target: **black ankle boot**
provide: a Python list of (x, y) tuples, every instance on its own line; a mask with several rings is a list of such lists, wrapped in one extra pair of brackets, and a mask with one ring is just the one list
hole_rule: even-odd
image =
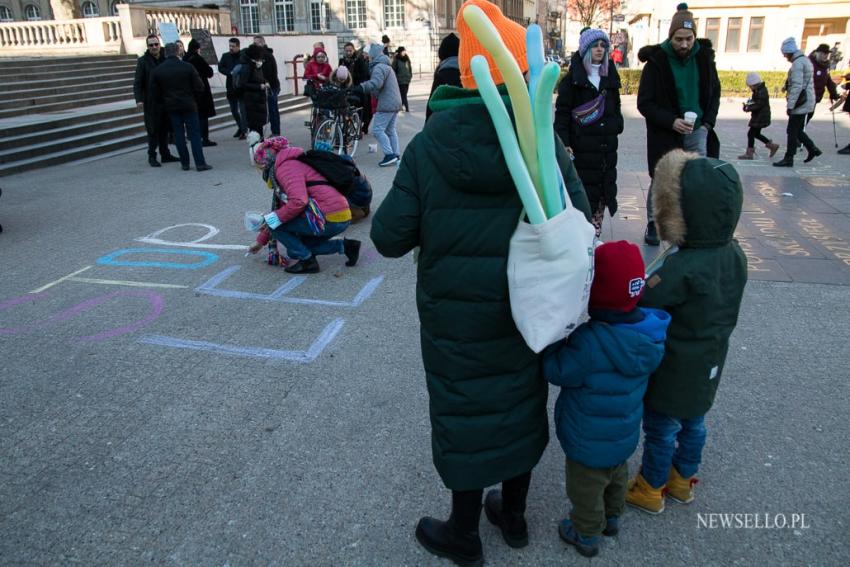
[(843, 155), (850, 155), (850, 144), (847, 145), (847, 146), (837, 151), (839, 152), (836, 153)]
[(284, 269), (286, 273), (301, 274), (319, 273), (320, 267), (314, 255), (309, 258), (304, 260), (299, 260), (293, 265), (289, 266)]
[(497, 489), (489, 491), (485, 499), (484, 507), (487, 518), (491, 523), (499, 528), (505, 541), (510, 547), (517, 548), (521, 548), (528, 545), (528, 530), (526, 521), (524, 517), (524, 511), (513, 510), (513, 511), (506, 510), (503, 503), (502, 492)]
[(345, 265), (350, 267), (355, 266), (358, 260), (361, 246), (361, 242), (359, 240), (349, 239), (343, 239), (343, 249), (344, 253), (347, 258)]
[(449, 559), (458, 565), (469, 567), (477, 567), (484, 565), (482, 546), (480, 538), (477, 530), (461, 533), (453, 516), (445, 522), (429, 517), (423, 517), (418, 523), (415, 534), (418, 541), (425, 549), (434, 555)]
[(783, 159), (778, 162), (773, 163), (773, 166), (778, 167), (793, 167), (794, 164), (793, 157), (791, 157), (785, 156)]
[(654, 221), (648, 221), (644, 237), (644, 240), (646, 244), (654, 246), (658, 246), (660, 242), (657, 232), (656, 225)]
[(807, 157), (804, 159), (804, 163), (808, 163), (812, 161), (813, 159), (823, 154), (822, 153), (822, 152), (819, 148), (815, 147), (812, 150), (808, 151)]

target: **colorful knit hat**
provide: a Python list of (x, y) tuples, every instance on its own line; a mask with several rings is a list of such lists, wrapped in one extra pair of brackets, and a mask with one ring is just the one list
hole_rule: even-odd
[(594, 275), (588, 306), (592, 309), (600, 309), (627, 312), (631, 311), (636, 307), (644, 288), (645, 267), (640, 250), (636, 245), (625, 241), (601, 243), (595, 250)]
[(606, 45), (606, 50), (610, 45), (610, 40), (607, 34), (603, 30), (599, 29), (584, 28), (580, 34), (579, 45), (579, 53), (582, 58), (590, 47), (600, 40), (604, 41)]
[(696, 36), (696, 28), (693, 15), (688, 9), (688, 5), (685, 3), (680, 3), (677, 7), (677, 11), (674, 15), (671, 20), (668, 37), (672, 37), (677, 30), (682, 29), (687, 29), (692, 31)]
[(276, 136), (264, 140), (258, 143), (254, 149), (253, 158), (255, 163), (259, 166), (263, 166), (263, 168), (267, 168), (274, 164), (277, 153), (281, 150), (289, 147), (288, 139), (282, 136)]
[(494, 83), (498, 85), (505, 82), (492, 57), (486, 51), (470, 29), (463, 17), (463, 12), (466, 7), (472, 5), (479, 7), (486, 14), (497, 30), (507, 48), (515, 58), (521, 71), (525, 73), (528, 69), (525, 38), (526, 30), (521, 25), (506, 18), (498, 6), (485, 0), (467, 0), (459, 9), (456, 19), (456, 28), (460, 37), (460, 46), (458, 58), (462, 86), (467, 89), (476, 89), (477, 85), (473, 76), (470, 65), (472, 57), (476, 55), (482, 55), (486, 57)]

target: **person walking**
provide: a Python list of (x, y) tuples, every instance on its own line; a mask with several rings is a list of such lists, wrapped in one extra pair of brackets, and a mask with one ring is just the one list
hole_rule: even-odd
[(760, 132), (771, 123), (771, 114), (769, 98), (769, 93), (765, 84), (758, 73), (752, 72), (747, 75), (746, 83), (753, 93), (750, 98), (743, 106), (743, 111), (751, 113), (751, 118), (748, 125), (749, 129), (747, 135), (747, 148), (745, 154), (737, 156), (742, 160), (753, 160), (755, 152), (755, 139), (762, 141), (769, 150), (769, 157), (773, 157), (779, 148), (779, 144), (775, 144)]
[[(442, 85), (461, 87), (461, 83), (460, 72), (458, 64), (458, 53), (460, 42), (459, 38), (453, 33), (449, 33), (442, 40), (438, 50), (439, 64), (435, 70), (431, 90), (429, 96), (429, 103), (438, 87)], [(430, 118), (432, 111), (429, 104), (426, 104), (426, 121)]]
[[(353, 86), (356, 86), (370, 79), (369, 64), (365, 55), (362, 51), (358, 51), (352, 42), (347, 42), (344, 47), (343, 56), (339, 61), (339, 66), (346, 66), (352, 79)], [(360, 93), (361, 118), (362, 122), (361, 133), (364, 135), (368, 134), (368, 128), (372, 118), (372, 113), (371, 96), (364, 93)]]
[(256, 44), (250, 44), (242, 54), (240, 61), (240, 69), (239, 86), (236, 90), (240, 100), (240, 110), (246, 130), (254, 131), (258, 133), (262, 139), (265, 125), (268, 121), (267, 107), (268, 99), (266, 92), (269, 86), (265, 79), (262, 69), (264, 58), (263, 48)]
[(372, 122), (372, 128), (373, 134), (384, 152), (384, 156), (378, 165), (383, 168), (399, 161), (400, 155), (399, 142), (396, 128), (397, 114), (401, 110), (402, 104), (398, 81), (392, 68), (389, 59), (384, 53), (381, 44), (373, 44), (369, 46), (370, 68), (370, 79), (354, 88), (355, 92), (360, 91), (367, 94), (371, 94), (377, 98), (377, 105)]
[(400, 46), (397, 50), (392, 63), (392, 68), (396, 75), (399, 86), (402, 104), (405, 112), (410, 112), (407, 96), (410, 84), (412, 80), (412, 65), (404, 47)]
[[(464, 565), (482, 565), (483, 555), (479, 526), (484, 488), (501, 482), (501, 490), (491, 490), (484, 501), (487, 518), (496, 525), (509, 545), (522, 548), (529, 543), (525, 512), (532, 471), (548, 445), (547, 385), (542, 375), (541, 357), (527, 346), (513, 321), (508, 293), (507, 264), (509, 245), (523, 207), (507, 166), (494, 125), (480, 95), (470, 67), (471, 58), (482, 49), (461, 15), (465, 6), (476, 5), (484, 11), (523, 71), (528, 71), (524, 28), (505, 17), (497, 6), (483, 0), (469, 0), (461, 7), (456, 24), (461, 38), (460, 67), (464, 89), (439, 89), (431, 101), (434, 113), (423, 129), (408, 145), (392, 187), (372, 220), (371, 237), (380, 255), (399, 258), (419, 246), (416, 291), (423, 359), (429, 400), (433, 462), (444, 485), (451, 491), (451, 514), (446, 522), (428, 516), (419, 520), (415, 533), (418, 541), (429, 552)], [(570, 201), (589, 218), (589, 209), (581, 184), (562, 145), (555, 140), (558, 163), (566, 183)], [(505, 82), (496, 67), (490, 62), (492, 76), (497, 85)]]
[(795, 155), (800, 141), (808, 152), (804, 164), (823, 154), (805, 132), (807, 115), (814, 112), (815, 104), (814, 70), (811, 62), (797, 46), (796, 41), (792, 36), (782, 41), (781, 52), (791, 64), (788, 73), (785, 85), (787, 106), (786, 112), (788, 116), (786, 153), (781, 161), (772, 164), (777, 167), (793, 167)]
[(157, 148), (160, 153), (160, 158), (163, 163), (175, 162), (180, 161), (171, 154), (168, 145), (168, 132), (167, 115), (151, 95), (151, 81), (154, 69), (164, 61), (160, 41), (156, 34), (150, 34), (146, 40), (147, 50), (137, 61), (134, 79), (134, 96), (137, 108), (142, 109), (144, 113), (144, 120), (147, 136), (149, 165), (153, 167), (161, 167), (161, 163), (157, 159)]
[[(838, 100), (839, 96), (836, 85), (830, 76), (829, 47), (827, 44), (820, 44), (808, 57), (812, 64), (814, 74), (815, 106), (822, 100), (825, 93), (828, 92), (830, 101), (832, 103)], [(814, 115), (814, 109), (807, 117), (806, 123), (810, 123)]]
[(204, 92), (198, 96), (196, 100), (198, 109), (198, 113), (202, 143), (205, 148), (218, 145), (209, 139), (209, 118), (216, 115), (215, 105), (208, 79), (214, 77), (214, 72), (211, 67), (200, 54), (200, 45), (196, 40), (192, 39), (189, 43), (187, 52), (184, 58), (184, 61), (191, 64), (196, 70), (200, 77), (204, 87)]
[(278, 99), (281, 88), (276, 60), (273, 54), (273, 49), (267, 46), (264, 37), (260, 35), (256, 35), (253, 39), (255, 45), (257, 45), (263, 50), (263, 58), (262, 71), (265, 81), (268, 86), (266, 90), (267, 102), (267, 114), (271, 132), (273, 136), (279, 136), (281, 133), (280, 118)]
[(573, 54), (568, 73), (560, 83), (556, 100), (555, 129), (561, 140), (574, 158), (574, 164), (583, 183), (593, 214), (592, 223), (596, 230), (596, 235), (600, 236), (606, 206), (612, 217), (616, 212), (618, 135), (622, 133), (624, 127), (619, 90), (621, 85), (619, 75), (615, 63), (609, 58), (610, 42), (608, 35), (601, 29), (585, 28), (580, 35), (579, 50)]
[(153, 71), (151, 86), (154, 96), (169, 114), (179, 155), (183, 170), (190, 170), (189, 157), (185, 136), (188, 131), (195, 164), (197, 171), (205, 171), (213, 168), (205, 162), (201, 139), (196, 98), (204, 93), (203, 82), (194, 67), (190, 64), (180, 60), (178, 47), (174, 42), (165, 45), (165, 61)]
[(245, 139), (245, 129), (244, 120), (240, 113), (239, 97), (237, 96), (233, 81), (232, 73), (234, 69), (240, 62), (241, 52), (239, 38), (232, 37), (228, 43), (228, 52), (222, 55), (219, 61), (218, 69), (220, 73), (226, 76), (226, 87), (227, 99), (230, 107), (231, 113), (238, 128), (232, 137), (240, 139)]
[[(720, 144), (714, 129), (720, 104), (720, 84), (715, 63), (715, 54), (710, 39), (696, 39), (696, 27), (694, 19), (686, 4), (677, 5), (677, 11), (672, 17), (667, 40), (660, 44), (641, 48), (638, 54), (639, 60), (646, 63), (641, 74), (637, 103), (638, 110), (646, 121), (648, 170), (650, 177), (654, 179), (654, 170), (659, 159), (673, 149), (683, 149), (701, 156), (718, 157)], [(647, 224), (644, 239), (647, 244), (658, 245), (659, 241), (653, 215), (651, 184), (647, 196)], [(685, 120), (686, 112), (693, 121)]]
[[(844, 82), (842, 87), (845, 91), (842, 96), (844, 100), (841, 110), (844, 112), (850, 113), (850, 91), (850, 72), (843, 77)], [(837, 153), (843, 155), (850, 155), (850, 142), (848, 145), (838, 151)]]

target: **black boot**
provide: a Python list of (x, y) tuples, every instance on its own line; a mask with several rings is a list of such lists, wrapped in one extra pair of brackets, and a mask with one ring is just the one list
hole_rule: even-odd
[(161, 165), (159, 161), (158, 162), (155, 156), (149, 156), (149, 165), (152, 167), (161, 167)]
[(162, 156), (161, 161), (164, 163), (169, 163), (180, 162), (179, 158), (176, 157), (171, 154), (167, 154)]
[(657, 232), (656, 225), (654, 221), (648, 221), (644, 237), (644, 240), (646, 244), (654, 246), (658, 246), (660, 242)]
[(847, 145), (847, 146), (841, 149), (836, 153), (840, 154), (845, 155), (850, 155), (850, 144)]
[(304, 260), (299, 260), (295, 264), (285, 268), (285, 272), (296, 274), (305, 274), (318, 273), (320, 270), (319, 265), (314, 255), (309, 258)]
[(345, 265), (350, 267), (355, 266), (358, 260), (361, 246), (361, 242), (359, 240), (349, 239), (343, 239), (343, 249), (344, 253), (347, 258)]
[(241, 128), (238, 128), (235, 133), (234, 132), (233, 138), (241, 138), (244, 136), (243, 132)]
[(804, 159), (804, 163), (808, 163), (812, 161), (815, 157), (822, 155), (822, 151), (816, 147), (815, 147), (808, 151), (807, 157)]
[(773, 163), (773, 166), (778, 167), (793, 167), (794, 163), (793, 157), (790, 157), (786, 155), (783, 159), (778, 162)]
[(481, 508), (481, 490), (463, 492), (453, 491), (452, 514), (446, 523), (427, 516), (419, 520), (415, 534), (418, 541), (425, 549), (436, 556), (448, 558), (458, 565), (469, 567), (476, 567), (484, 565), (482, 546), (478, 531)]
[(505, 542), (511, 547), (516, 548), (521, 548), (528, 545), (528, 533), (527, 524), (523, 513), (512, 513), (507, 510), (504, 505), (501, 490), (495, 489), (488, 492), (486, 497), (484, 506), (486, 515), (489, 521), (500, 529)]

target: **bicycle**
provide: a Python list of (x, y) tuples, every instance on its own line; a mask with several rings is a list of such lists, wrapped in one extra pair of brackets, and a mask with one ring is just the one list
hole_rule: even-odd
[(332, 86), (325, 86), (314, 91), (311, 97), (313, 104), (311, 119), (306, 125), (310, 128), (311, 138), (311, 145), (312, 149), (331, 151), (340, 155), (354, 156), (361, 138), (362, 120), (361, 113), (363, 109), (352, 104), (354, 99), (350, 100), (345, 90)]

